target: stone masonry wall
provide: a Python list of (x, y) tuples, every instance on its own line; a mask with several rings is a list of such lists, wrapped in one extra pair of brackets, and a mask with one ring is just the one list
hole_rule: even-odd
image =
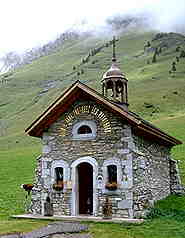
[[(71, 166), (77, 159), (89, 156), (95, 159), (98, 165), (95, 184), (96, 204), (96, 211), (94, 215), (102, 216), (102, 205), (106, 196), (109, 196), (113, 207), (113, 217), (133, 217), (133, 212), (132, 171), (132, 153), (133, 141), (130, 127), (127, 123), (104, 108), (100, 105), (96, 105), (97, 108), (104, 113), (110, 122), (112, 130), (111, 133), (106, 133), (101, 120), (97, 118), (97, 116), (90, 113), (82, 113), (77, 116), (66, 126), (65, 123), (65, 117), (80, 105), (94, 105), (94, 102), (77, 102), (66, 114), (61, 116), (43, 135), (42, 141), (43, 143), (43, 149), (42, 156), (39, 160), (36, 177), (35, 192), (33, 190), (31, 210), (32, 213), (44, 214), (43, 208), (43, 204), (48, 194), (49, 195), (53, 204), (54, 214), (59, 215), (72, 215), (71, 207), (73, 200), (72, 191), (66, 188), (61, 192), (55, 192), (52, 188), (53, 181), (52, 168), (52, 164), (62, 160), (65, 166), (66, 172), (66, 182), (72, 180), (72, 168)], [(75, 124), (83, 120), (87, 120), (95, 122), (97, 127), (96, 137), (94, 139), (84, 140), (77, 140), (73, 138), (72, 131)], [(115, 160), (118, 166), (118, 189), (114, 192), (110, 192), (105, 189), (105, 164), (115, 162)], [(101, 175), (103, 182), (102, 186), (98, 187), (98, 179)], [(61, 127), (65, 127), (66, 128), (65, 133), (61, 135)]]
[(171, 184), (170, 171), (170, 148), (165, 147), (153, 142), (147, 141), (134, 135), (135, 146), (136, 144), (136, 150), (133, 156), (133, 172), (134, 188), (133, 186), (134, 194), (134, 216), (137, 217), (143, 216), (146, 209), (153, 205), (154, 201), (159, 200), (168, 196), (171, 192), (171, 187), (170, 182)]
[[(100, 160), (111, 157), (115, 156), (115, 151), (116, 153), (118, 148), (122, 149), (122, 145), (120, 142), (123, 127), (123, 123), (116, 118), (113, 114), (103, 109), (106, 116), (110, 119), (112, 128), (112, 133), (108, 134), (104, 132), (101, 121), (99, 121), (95, 115), (85, 113), (81, 114), (72, 121), (68, 126), (66, 136), (63, 137), (59, 135), (60, 131), (61, 125), (65, 124), (64, 119), (64, 115), (52, 125), (48, 132), (44, 134), (43, 139), (43, 143), (44, 147), (43, 156), (49, 158), (57, 159), (62, 158), (63, 160), (72, 162), (78, 158), (83, 156), (90, 155), (96, 155), (96, 159)], [(72, 129), (73, 125), (82, 120), (91, 120), (96, 122), (97, 126), (97, 138), (90, 140), (78, 140), (72, 139)]]
[[(74, 189), (75, 181), (74, 168), (76, 161), (85, 162), (93, 161), (93, 203), (95, 207), (93, 216), (102, 216), (102, 208), (107, 196), (112, 204), (113, 217), (128, 217), (130, 218), (143, 216), (148, 207), (152, 206), (155, 201), (163, 198), (171, 193), (175, 192), (180, 185), (180, 181), (176, 164), (170, 157), (170, 148), (160, 145), (137, 136), (133, 134), (130, 126), (120, 118), (100, 105), (98, 105), (91, 101), (85, 102), (82, 101), (75, 104), (51, 126), (48, 130), (44, 132), (42, 140), (43, 144), (43, 149), (42, 154), (38, 159), (38, 166), (36, 170), (36, 177), (35, 186), (32, 195), (32, 202), (30, 208), (30, 212), (36, 214), (44, 214), (44, 203), (49, 194), (55, 215), (74, 215), (73, 209), (75, 201), (76, 186)], [(84, 139), (75, 138), (73, 133), (75, 125), (83, 121), (89, 122), (92, 126), (96, 125), (96, 131), (90, 139)], [(115, 191), (108, 191), (105, 187), (107, 177), (106, 166), (113, 164), (117, 165), (117, 177), (118, 189)], [(55, 182), (54, 173), (54, 168), (60, 166), (64, 168), (64, 179), (65, 183), (64, 188), (60, 193), (53, 190), (52, 186)], [(66, 126), (66, 119), (75, 109), (82, 105), (86, 105), (95, 106), (99, 112), (94, 114), (85, 112), (77, 114), (74, 118), (70, 119)], [(101, 119), (97, 115), (103, 112), (110, 123), (111, 127), (111, 132), (107, 132)], [(68, 187), (68, 182), (73, 184)]]
[(171, 182), (170, 180), (171, 188), (171, 193), (174, 194), (184, 194), (184, 188), (181, 183), (180, 175), (178, 167), (177, 161), (171, 159), (170, 162), (170, 176)]
[(41, 195), (43, 186), (43, 182), (41, 176), (41, 168), (42, 170), (41, 162), (42, 158), (40, 155), (37, 159), (37, 166), (35, 170), (35, 179), (34, 188), (32, 190), (32, 200), (30, 205), (29, 212), (33, 214), (41, 214), (42, 210), (41, 212), (42, 207), (41, 202)]

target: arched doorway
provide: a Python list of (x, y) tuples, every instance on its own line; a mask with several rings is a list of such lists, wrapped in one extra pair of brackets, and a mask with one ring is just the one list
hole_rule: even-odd
[[(82, 157), (74, 161), (71, 165), (71, 169), (72, 169), (71, 173), (72, 187), (72, 200), (71, 215), (76, 216), (80, 215), (79, 214), (79, 206), (80, 202), (79, 197), (79, 176), (80, 174), (80, 179), (86, 179), (84, 178), (93, 176), (92, 177), (93, 182), (91, 184), (93, 183), (92, 188), (93, 191), (92, 192), (93, 200), (91, 204), (93, 205), (91, 205), (93, 208), (93, 216), (97, 216), (97, 208), (98, 204), (96, 188), (96, 179), (98, 175), (98, 164), (95, 158), (93, 158), (89, 156), (84, 156), (86, 157)], [(88, 176), (86, 172), (83, 173), (84, 168), (79, 165), (83, 164), (88, 166), (86, 168), (89, 172)], [(82, 195), (83, 197), (83, 192)]]
[(78, 200), (79, 214), (83, 215), (92, 214), (93, 212), (93, 166), (90, 164), (86, 162), (82, 162), (77, 166), (78, 180)]

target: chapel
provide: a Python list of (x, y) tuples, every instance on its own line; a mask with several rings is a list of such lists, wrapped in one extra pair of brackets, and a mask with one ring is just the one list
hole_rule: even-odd
[(128, 97), (128, 81), (125, 75), (119, 68), (116, 61), (115, 46), (115, 38), (113, 41), (113, 50), (112, 65), (100, 80), (102, 85), (102, 93), (98, 92), (79, 81), (75, 82), (28, 127), (26, 131), (30, 136), (39, 137), (43, 143), (42, 153), (37, 159), (37, 165), (33, 190), (32, 190), (30, 210), (32, 214), (46, 215), (46, 202), (51, 204), (52, 210), (52, 215), (61, 216), (87, 216), (102, 217), (104, 204), (108, 200), (111, 205), (111, 209), (112, 217), (119, 218), (133, 218), (142, 217), (147, 209), (152, 206), (155, 201), (162, 199), (171, 194), (175, 193), (181, 184), (176, 161), (171, 158), (170, 152), (172, 147), (182, 143), (182, 142), (164, 132), (145, 120), (135, 113), (129, 110)]

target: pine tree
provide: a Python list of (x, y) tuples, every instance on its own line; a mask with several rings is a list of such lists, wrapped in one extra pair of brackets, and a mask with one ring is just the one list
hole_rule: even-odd
[(179, 52), (180, 48), (180, 46), (176, 47), (176, 52)]
[(174, 73), (176, 70), (176, 62), (173, 62), (172, 65), (172, 69), (171, 69)]
[(151, 47), (151, 44), (149, 40), (147, 43), (147, 47)]
[(182, 50), (179, 57), (181, 58), (185, 58), (185, 51), (183, 50)]
[(162, 52), (162, 47), (160, 47), (158, 53), (159, 54), (163, 53)]
[(158, 53), (158, 49), (156, 48), (152, 59), (152, 63), (155, 63), (157, 61), (156, 57)]

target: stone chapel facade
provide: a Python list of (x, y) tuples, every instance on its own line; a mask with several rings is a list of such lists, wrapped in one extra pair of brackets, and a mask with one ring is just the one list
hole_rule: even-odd
[[(54, 215), (64, 215), (68, 216), (89, 215), (100, 217), (102, 216), (102, 208), (107, 196), (112, 205), (112, 216), (119, 218), (132, 218), (142, 216), (147, 208), (152, 205), (154, 201), (164, 198), (170, 194), (174, 193), (180, 184), (180, 180), (176, 163), (170, 156), (170, 151), (172, 147), (182, 142), (174, 138), (155, 127), (132, 112), (128, 110), (127, 81), (125, 76), (116, 65), (115, 51), (113, 43), (113, 56), (111, 68), (104, 74), (102, 82), (102, 95), (91, 88), (78, 81), (72, 85), (39, 117), (27, 128), (26, 132), (31, 136), (40, 137), (43, 144), (43, 148), (42, 153), (37, 160), (36, 177), (32, 194), (32, 200), (30, 208), (30, 213), (44, 215), (44, 204), (48, 197), (53, 207)], [(109, 91), (110, 91), (114, 100), (109, 100)]]

